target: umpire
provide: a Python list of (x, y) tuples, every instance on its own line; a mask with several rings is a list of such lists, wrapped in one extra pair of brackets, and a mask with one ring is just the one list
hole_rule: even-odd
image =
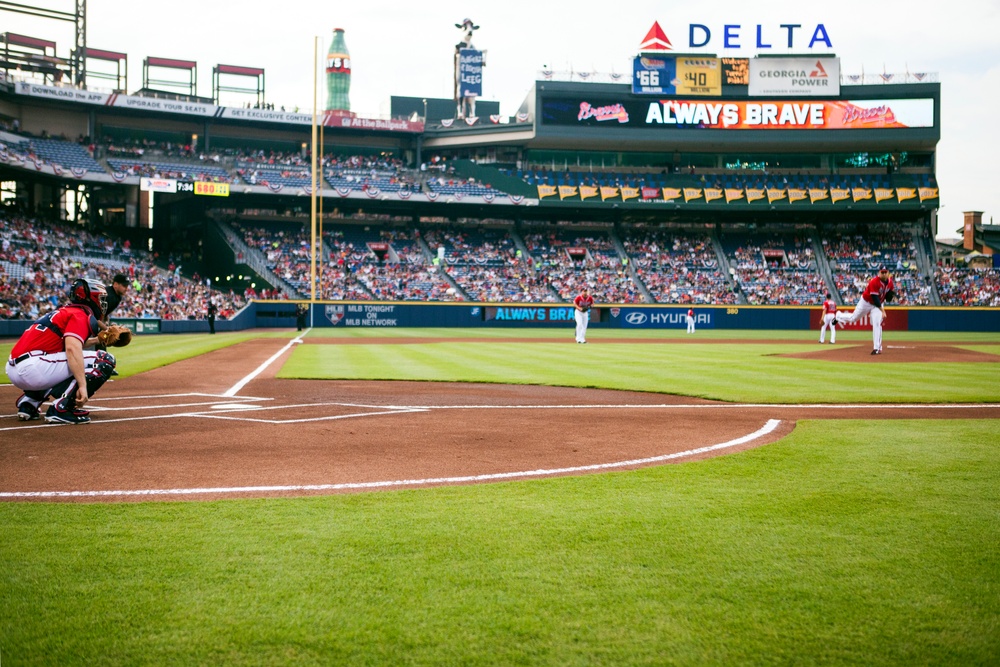
[[(119, 273), (114, 276), (112, 284), (106, 286), (107, 294), (107, 308), (103, 322), (101, 322), (101, 329), (105, 329), (110, 322), (111, 314), (121, 302), (123, 297), (127, 292), (129, 287), (130, 281), (124, 274)], [(94, 346), (96, 350), (106, 350), (107, 346), (98, 343)]]

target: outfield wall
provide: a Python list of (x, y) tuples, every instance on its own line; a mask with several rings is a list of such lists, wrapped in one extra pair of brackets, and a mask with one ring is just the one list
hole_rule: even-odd
[[(369, 328), (402, 327), (574, 328), (573, 308), (563, 305), (518, 304), (504, 305), (458, 303), (434, 304), (403, 302), (333, 302), (312, 304), (307, 322), (311, 327)], [(760, 330), (819, 330), (821, 313), (818, 307), (784, 306), (694, 306), (697, 329)], [(891, 331), (957, 331), (1000, 332), (1000, 308), (974, 308), (890, 307), (884, 329)], [(596, 307), (591, 312), (591, 327), (598, 329), (685, 329), (688, 306), (626, 305), (618, 307)], [(222, 332), (261, 328), (294, 328), (296, 301), (264, 301), (252, 303), (231, 320), (216, 320), (216, 330)], [(143, 335), (158, 333), (208, 333), (208, 320), (144, 320), (114, 319)], [(0, 321), (0, 338), (17, 338), (31, 323), (26, 321)], [(863, 321), (847, 329), (866, 329), (870, 323)]]
[[(476, 327), (507, 328), (574, 327), (573, 308), (563, 305), (517, 304), (501, 305), (459, 303), (436, 304), (351, 302), (315, 303), (310, 310), (310, 327), (369, 328), (390, 327)], [(819, 307), (783, 306), (693, 306), (697, 329), (753, 329), (806, 330), (819, 328), (821, 313)], [(889, 307), (885, 330), (938, 331), (1000, 331), (1000, 308), (973, 308)], [(617, 307), (596, 307), (591, 312), (591, 327), (602, 329), (685, 329), (688, 306), (628, 305)], [(256, 318), (257, 327), (295, 327), (294, 302), (257, 302)], [(865, 321), (847, 328), (866, 329), (870, 324)], [(853, 309), (842, 308), (846, 313)]]

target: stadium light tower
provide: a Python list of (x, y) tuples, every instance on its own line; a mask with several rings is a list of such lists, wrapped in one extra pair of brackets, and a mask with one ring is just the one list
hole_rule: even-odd
[(71, 81), (77, 85), (85, 85), (87, 48), (86, 41), (86, 0), (75, 0), (75, 8), (74, 12), (63, 11), (47, 8), (0, 0), (0, 11), (6, 11), (61, 21), (74, 23), (75, 27), (74, 47), (70, 55), (70, 73)]

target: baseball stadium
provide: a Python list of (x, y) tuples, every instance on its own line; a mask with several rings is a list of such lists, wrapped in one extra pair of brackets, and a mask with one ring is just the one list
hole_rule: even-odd
[[(0, 664), (462, 664), (740, 664), (991, 665), (1000, 656), (1000, 230), (969, 210), (958, 242), (938, 241), (941, 82), (934, 72), (869, 75), (844, 73), (821, 24), (799, 54), (738, 57), (675, 48), (658, 22), (638, 42), (625, 75), (540, 70), (515, 115), (481, 96), (485, 57), (471, 19), (455, 25), (453, 98), (392, 96), (388, 117), (350, 111), (351, 60), (343, 29), (316, 40), (316, 109), (287, 108), (269, 97), (264, 68), (217, 64), (210, 95), (198, 95), (197, 62), (92, 48), (86, 40), (86, 1), (61, 12), (0, 1), (0, 17), (29, 11), (76, 29), (70, 50), (47, 35), (0, 33), (0, 357), (0, 609)], [(142, 82), (128, 81), (128, 59), (142, 56)]]

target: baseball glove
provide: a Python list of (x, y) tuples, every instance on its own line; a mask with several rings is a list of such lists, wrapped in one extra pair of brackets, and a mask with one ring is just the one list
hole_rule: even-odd
[(107, 329), (103, 330), (98, 333), (98, 339), (101, 344), (110, 347), (123, 347), (129, 344), (132, 339), (132, 334), (131, 330), (124, 326), (116, 324), (110, 324)]

